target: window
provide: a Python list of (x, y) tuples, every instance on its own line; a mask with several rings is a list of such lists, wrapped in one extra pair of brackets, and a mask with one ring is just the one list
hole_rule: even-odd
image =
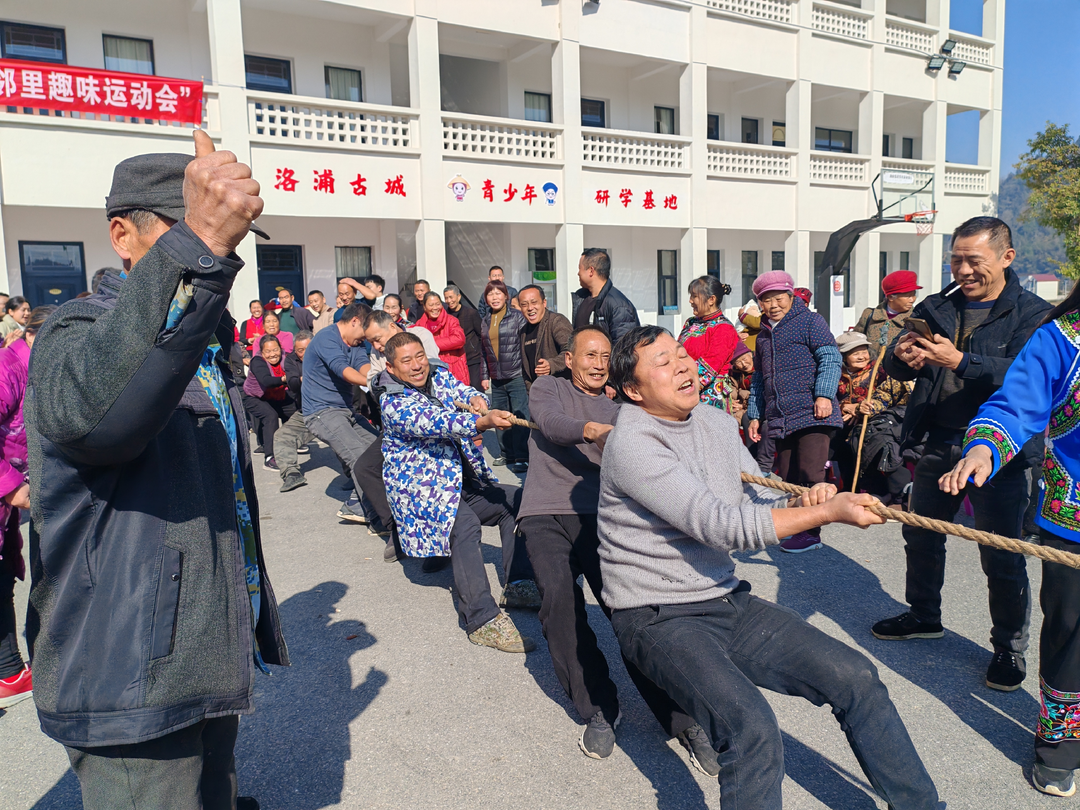
[(771, 258), (771, 271), (785, 271), (786, 255), (784, 251), (772, 251)]
[(656, 134), (675, 135), (675, 110), (672, 108), (654, 106), (654, 130)]
[(273, 92), (292, 93), (291, 68), (289, 61), (264, 57), (245, 55), (246, 84), (248, 89)]
[(556, 272), (553, 248), (528, 248), (528, 258), (531, 283), (541, 287), (545, 293), (548, 309), (556, 311), (555, 290)]
[(602, 128), (606, 126), (606, 113), (604, 101), (581, 98), (581, 126), (596, 127)]
[(900, 251), (900, 270), (910, 270), (910, 252), (906, 251)]
[(657, 250), (658, 262), (658, 312), (663, 313), (678, 311), (677, 254), (677, 250)]
[(66, 64), (66, 52), (65, 33), (63, 29), (10, 23), (0, 23), (2, 30), (2, 54), (3, 58)]
[(891, 136), (887, 134), (883, 134), (882, 157), (891, 157)]
[[(842, 270), (841, 274), (844, 278), (844, 307), (851, 307), (852, 296), (850, 264), (850, 255)], [(817, 291), (818, 287), (818, 282), (822, 273), (822, 269), (821, 265), (824, 257), (824, 251), (816, 251), (814, 254), (814, 265), (815, 269), (814, 278), (814, 290)]]
[(24, 296), (29, 300), (32, 306), (55, 305), (71, 299), (86, 289), (86, 280), (83, 243), (37, 242), (22, 241), (18, 243)]
[(852, 153), (852, 132), (848, 131), (820, 128), (815, 128), (815, 150), (848, 153)]
[(358, 102), (363, 102), (362, 79), (361, 72), (354, 69), (326, 66), (324, 70), (325, 78), (326, 98), (331, 99)]
[(772, 146), (785, 147), (786, 145), (786, 122), (778, 122), (774, 121), (772, 125)]
[(742, 297), (744, 301), (748, 301), (754, 298), (754, 294), (752, 288), (754, 282), (758, 276), (758, 255), (757, 251), (742, 251), (742, 265), (741, 269), (742, 277)]
[(879, 274), (880, 278), (879, 280), (883, 282), (885, 277), (888, 273), (888, 253), (882, 250), (879, 254)]
[(551, 98), (550, 94), (525, 91), (525, 101), (524, 114), (525, 120), (549, 123), (551, 122)]
[(131, 38), (107, 35), (103, 35), (104, 63), (107, 70), (151, 75), (155, 72), (152, 40)]
[(340, 279), (347, 277), (359, 280), (372, 275), (371, 259), (372, 253), (372, 247), (335, 247), (335, 262), (336, 278)]
[(914, 138), (902, 138), (902, 158), (907, 159), (914, 159)]
[(760, 122), (756, 119), (746, 118), (742, 118), (741, 123), (741, 142), (748, 144), (756, 144), (760, 143), (759, 132), (759, 126)]
[(722, 117), (718, 114), (707, 114), (707, 139), (712, 140), (721, 140), (721, 125)]
[(721, 276), (721, 250), (707, 250), (707, 275), (715, 277), (719, 279)]

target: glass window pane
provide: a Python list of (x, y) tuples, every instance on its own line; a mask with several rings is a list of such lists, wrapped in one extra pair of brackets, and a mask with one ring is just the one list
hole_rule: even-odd
[(786, 256), (785, 251), (772, 251), (771, 270), (776, 271), (785, 271)]
[(744, 302), (750, 300), (754, 297), (752, 287), (754, 282), (758, 276), (758, 255), (757, 251), (742, 251), (742, 293)]
[(659, 107), (654, 107), (654, 129), (655, 133), (660, 134), (675, 135), (675, 112), (673, 108)]
[(852, 133), (848, 131), (833, 130), (831, 135), (832, 149), (834, 151), (848, 153), (852, 153)]
[(582, 126), (598, 127), (602, 128), (606, 126), (605, 117), (605, 101), (595, 100), (582, 98), (581, 101)]
[(707, 250), (707, 274), (720, 279), (720, 250)]
[(150, 75), (154, 75), (154, 64), (152, 44), (150, 40), (138, 39), (104, 35), (103, 40), (105, 69), (109, 70)]
[(531, 92), (525, 91), (525, 108), (524, 108), (525, 120), (550, 123), (551, 119), (551, 98), (549, 94)]
[(65, 32), (61, 29), (5, 23), (3, 27), (3, 58), (59, 63), (66, 63)]
[(815, 150), (828, 151), (830, 150), (830, 132), (828, 129), (820, 128), (815, 128)]
[(255, 56), (245, 55), (246, 81), (248, 89), (275, 92), (292, 93), (291, 77), (291, 67), (289, 61)]
[(882, 156), (886, 157), (890, 157), (890, 137), (887, 133), (883, 135), (882, 150)]
[(879, 272), (880, 280), (883, 281), (888, 272), (888, 253), (882, 250), (879, 254)]
[(772, 125), (773, 129), (772, 140), (772, 146), (785, 147), (786, 145), (786, 122), (778, 122), (774, 121)]
[(902, 138), (902, 158), (907, 159), (913, 159), (914, 145), (914, 138)]
[(361, 74), (359, 70), (326, 66), (325, 75), (326, 97), (330, 99), (358, 102), (363, 102)]
[(759, 134), (759, 122), (757, 119), (743, 118), (741, 126), (742, 138), (742, 143), (752, 144), (756, 144), (760, 143)]
[(910, 252), (906, 251), (900, 251), (900, 270), (910, 270)]
[(27, 243), (22, 243), (23, 271), (71, 270), (83, 273), (84, 269), (83, 264), (82, 243)]
[(358, 280), (372, 275), (371, 264), (372, 247), (335, 247), (335, 260), (336, 278), (353, 278)]

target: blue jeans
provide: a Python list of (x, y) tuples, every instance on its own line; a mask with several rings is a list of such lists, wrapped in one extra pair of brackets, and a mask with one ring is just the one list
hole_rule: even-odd
[(783, 694), (802, 696), (817, 706), (829, 704), (872, 787), (895, 810), (925, 810), (938, 807), (937, 792), (875, 667), (864, 655), (810, 625), (791, 610), (752, 596), (746, 586), (727, 596), (694, 604), (650, 606), (613, 611), (612, 624), (624, 655), (706, 730), (719, 752), (721, 802), (725, 810), (778, 810), (782, 807), (781, 784), (785, 773), (782, 738), (775, 715), (759, 687)]
[[(962, 454), (960, 446), (928, 441), (923, 455), (916, 465), (911, 501), (912, 512), (931, 518), (952, 521), (966, 494), (973, 505), (975, 528), (1015, 538), (1020, 538), (1029, 495), (1027, 469), (1013, 461), (981, 487), (968, 486), (957, 496), (946, 494), (938, 487), (938, 479), (956, 465)], [(992, 619), (991, 640), (995, 649), (1023, 654), (1027, 648), (1031, 606), (1031, 596), (1024, 555), (979, 545), (981, 564), (988, 581), (990, 614)], [(941, 622), (941, 592), (944, 582), (946, 552), (945, 535), (906, 525), (902, 529), (907, 560), (906, 597), (911, 613), (920, 621), (934, 623)]]
[[(528, 395), (523, 377), (519, 376), (508, 379), (491, 380), (491, 408), (509, 411), (521, 419), (529, 420)], [(529, 429), (517, 426), (497, 432), (502, 456), (509, 463), (528, 461), (528, 445)]]

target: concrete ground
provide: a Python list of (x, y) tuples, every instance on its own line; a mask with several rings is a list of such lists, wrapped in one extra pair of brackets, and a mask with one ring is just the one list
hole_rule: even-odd
[[(611, 629), (590, 596), (590, 616), (621, 692), (624, 716), (615, 753), (604, 762), (585, 758), (576, 747), (581, 728), (555, 677), (535, 612), (513, 611), (518, 628), (538, 641), (537, 651), (521, 657), (469, 644), (454, 611), (451, 571), (425, 576), (417, 559), (391, 565), (382, 563), (383, 542), (361, 526), (340, 522), (335, 515), (345, 479), (332, 467), (329, 449), (314, 447), (305, 467), (310, 486), (282, 495), (276, 474), (257, 469), (268, 568), (279, 599), (294, 666), (257, 678), (257, 713), (241, 720), (237, 757), (241, 794), (256, 796), (265, 810), (316, 810), (320, 808), (652, 808), (686, 810), (720, 807), (718, 785), (691, 768), (679, 744), (665, 739), (622, 668)], [(1021, 690), (1005, 694), (984, 687), (984, 672), (990, 656), (986, 586), (973, 542), (950, 539), (944, 606), (945, 639), (889, 643), (872, 638), (870, 624), (903, 611), (904, 557), (899, 524), (866, 530), (832, 526), (824, 530), (825, 549), (797, 556), (771, 550), (738, 557), (738, 572), (759, 595), (793, 608), (818, 627), (867, 653), (877, 665), (949, 810), (1076, 806), (1080, 799), (1052, 799), (1036, 792), (1029, 783), (1036, 716), (1039, 609), (1034, 610), (1029, 676)], [(769, 695), (784, 737), (786, 756), (785, 807), (795, 809), (868, 810), (885, 805), (874, 797), (830, 711), (793, 697)], [(40, 733), (32, 700), (0, 713), (0, 810), (71, 810), (82, 806), (63, 748)], [(494, 589), (499, 554), (495, 529), (485, 529), (485, 555)], [(1033, 594), (1039, 593), (1040, 565), (1029, 560)], [(20, 610), (25, 607), (27, 587), (15, 591)], [(504, 481), (516, 478), (501, 467)]]

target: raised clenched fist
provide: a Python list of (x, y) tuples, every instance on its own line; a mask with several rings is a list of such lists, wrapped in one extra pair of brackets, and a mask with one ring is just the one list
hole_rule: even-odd
[(233, 152), (216, 150), (209, 136), (201, 130), (194, 130), (195, 158), (188, 164), (185, 174), (183, 193), (186, 211), (185, 222), (216, 256), (226, 256), (232, 252), (248, 232), (252, 222), (263, 211), (263, 201), (259, 196), (260, 186), (252, 177), (250, 166), (239, 162)]

